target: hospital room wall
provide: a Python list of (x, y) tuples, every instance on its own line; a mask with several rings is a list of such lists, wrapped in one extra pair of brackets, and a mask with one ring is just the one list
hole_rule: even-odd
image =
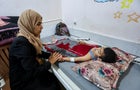
[[(117, 38), (120, 39), (137, 43), (140, 43), (140, 34), (139, 36), (140, 30), (140, 9), (139, 11), (140, 5), (140, 0), (118, 0), (114, 0), (114, 2), (97, 3), (96, 0), (40, 0), (42, 1), (34, 0), (11, 0), (0, 0), (0, 7), (1, 5), (0, 11), (0, 15), (3, 16), (11, 16), (20, 15), (23, 10), (31, 8), (37, 11), (43, 16), (43, 20), (44, 22), (49, 21), (56, 21), (43, 24), (44, 25), (44, 29), (42, 35), (43, 36), (45, 36), (45, 32), (46, 33), (50, 35), (54, 33), (55, 26), (57, 22), (61, 21), (61, 19), (70, 27), (75, 28), (79, 28), (83, 30), (95, 33), (99, 33), (99, 34)], [(133, 1), (128, 8), (121, 8), (122, 6), (122, 2), (124, 1)], [(132, 14), (136, 15), (132, 17), (139, 17), (134, 21), (135, 20), (131, 20), (129, 23), (128, 21), (130, 18), (129, 19), (128, 15), (134, 15)], [(119, 14), (120, 12), (120, 17), (115, 18), (115, 14)], [(104, 0), (102, 1), (106, 1), (108, 0)], [(97, 0), (100, 1), (102, 0)], [(49, 30), (54, 30), (52, 31)]]
[(0, 0), (0, 16), (19, 16), (21, 13), (22, 12), (27, 9), (32, 9), (40, 13), (43, 17), (43, 22), (47, 22), (45, 23), (43, 23), (44, 28), (43, 29), (41, 35), (41, 37), (45, 37), (46, 35), (50, 35), (54, 34), (55, 25), (59, 22), (61, 21), (61, 0)]
[(61, 1), (55, 0), (40, 0), (42, 1), (38, 0), (0, 0), (0, 15), (3, 16), (7, 16), (5, 15), (9, 16), (9, 15), (13, 16), (17, 15), (18, 17), (21, 13), (22, 12), (27, 9), (33, 9), (40, 13), (43, 17), (43, 20), (46, 21), (50, 20), (59, 19), (61, 18)]
[[(140, 0), (115, 0), (112, 2), (106, 2), (102, 3), (96, 2), (94, 1), (111, 1), (109, 0), (73, 0), (65, 1), (67, 0), (62, 0), (62, 19), (69, 27), (74, 28), (85, 31), (95, 33), (106, 36), (123, 40), (135, 43), (139, 43), (140, 45), (140, 9), (139, 11), (140, 5)], [(129, 3), (128, 7), (125, 7), (123, 3), (127, 4)], [(133, 2), (128, 2), (128, 1), (132, 1)]]

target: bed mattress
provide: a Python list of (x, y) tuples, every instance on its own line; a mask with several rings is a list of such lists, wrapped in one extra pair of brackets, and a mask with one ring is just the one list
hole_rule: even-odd
[[(117, 88), (115, 89), (120, 90), (139, 90), (140, 88), (140, 84), (139, 86), (140, 81), (140, 77), (139, 79), (140, 73), (140, 65), (135, 63), (130, 63), (130, 66), (129, 67), (120, 77), (117, 84)], [(68, 62), (58, 62), (56, 63), (57, 67), (59, 67), (74, 83), (82, 90), (100, 90), (100, 88), (99, 88), (95, 85), (84, 78), (80, 75), (76, 73), (72, 70), (72, 67), (76, 65), (76, 63)], [(52, 41), (51, 38), (52, 40), (52, 36), (48, 36), (50, 37), (43, 38), (42, 41), (45, 43)], [(56, 40), (66, 38), (68, 37), (56, 36), (55, 35), (55, 39), (58, 39)]]

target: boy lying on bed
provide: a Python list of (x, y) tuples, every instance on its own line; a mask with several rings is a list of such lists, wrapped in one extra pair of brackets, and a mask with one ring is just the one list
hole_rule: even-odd
[(64, 57), (60, 60), (58, 61), (69, 61), (73, 62), (84, 61), (93, 60), (97, 60), (97, 58), (101, 58), (99, 59), (102, 60), (104, 62), (111, 63), (115, 63), (117, 59), (117, 55), (111, 48), (107, 47), (100, 47), (98, 48), (92, 48), (86, 55), (77, 57)]

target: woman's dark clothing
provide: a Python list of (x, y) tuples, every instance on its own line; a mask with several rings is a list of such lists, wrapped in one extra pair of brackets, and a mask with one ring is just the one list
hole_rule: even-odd
[(58, 82), (56, 78), (53, 74), (48, 71), (51, 67), (51, 63), (48, 61), (43, 64), (40, 65), (36, 59), (36, 57), (47, 58), (45, 59), (49, 58), (50, 54), (42, 51), (42, 54), (40, 55), (36, 55), (36, 51), (32, 44), (24, 37), (22, 36), (18, 36), (20, 37), (16, 37), (11, 46), (9, 52), (9, 59), (10, 69), (9, 73), (10, 79), (10, 84), (11, 90), (59, 90), (59, 87)]

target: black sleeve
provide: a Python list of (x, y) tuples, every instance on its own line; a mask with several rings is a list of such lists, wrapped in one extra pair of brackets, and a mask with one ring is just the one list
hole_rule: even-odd
[(14, 44), (11, 46), (11, 52), (10, 50), (11, 54), (10, 55), (14, 57), (16, 61), (17, 60), (20, 64), (21, 62), (21, 64), (24, 69), (24, 70), (33, 71), (36, 73), (39, 72), (50, 69), (51, 67), (51, 63), (48, 61), (41, 65), (37, 62), (36, 57), (36, 51), (34, 47), (33, 48), (32, 44), (29, 43), (27, 39), (23, 38), (25, 39), (21, 38), (23, 39), (20, 38), (20, 39), (12, 43)]
[(48, 59), (50, 57), (51, 53), (46, 52), (42, 51), (42, 54), (39, 54), (38, 57), (41, 58)]

